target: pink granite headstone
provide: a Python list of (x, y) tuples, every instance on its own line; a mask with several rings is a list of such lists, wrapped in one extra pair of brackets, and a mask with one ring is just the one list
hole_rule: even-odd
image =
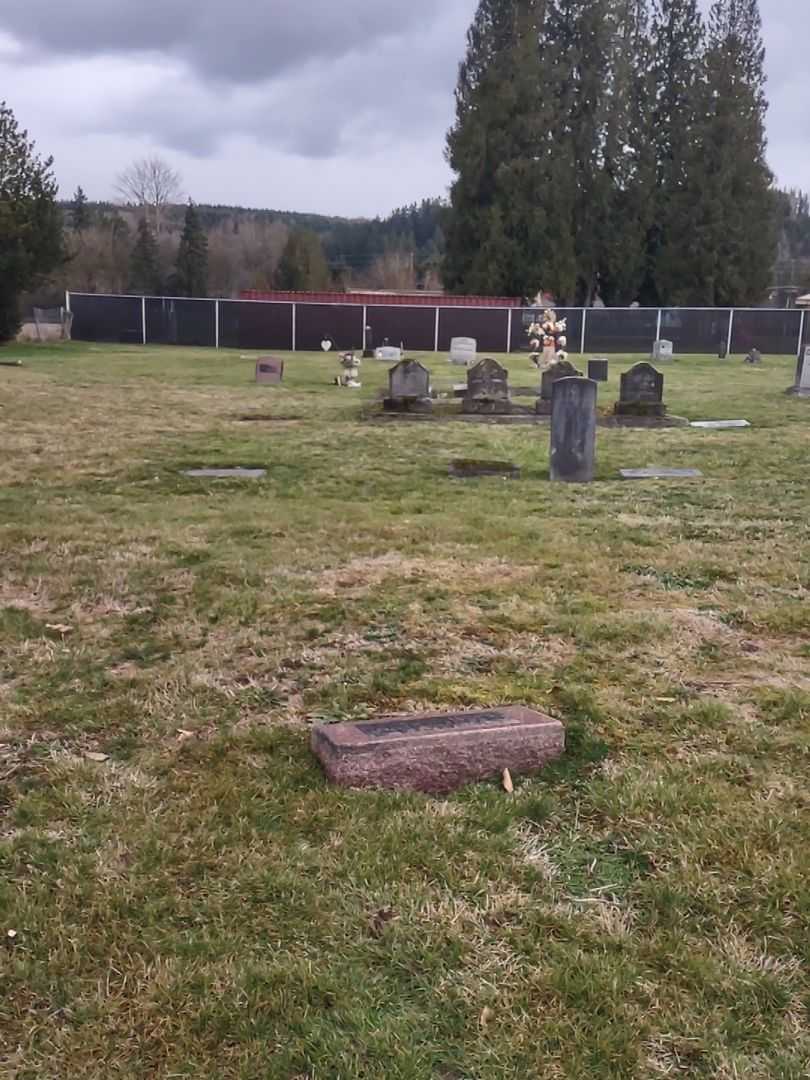
[(271, 357), (265, 357), (258, 360), (256, 366), (256, 382), (264, 384), (280, 384), (283, 378), (284, 366), (284, 361), (280, 359)]
[(376, 721), (316, 726), (312, 733), (312, 748), (330, 780), (344, 787), (375, 787), (441, 794), (453, 791), (469, 783), (497, 777), (507, 768), (516, 775), (534, 772), (563, 754), (565, 743), (564, 727), (559, 720), (519, 705), (467, 713), (414, 714), (402, 717), (384, 717)]

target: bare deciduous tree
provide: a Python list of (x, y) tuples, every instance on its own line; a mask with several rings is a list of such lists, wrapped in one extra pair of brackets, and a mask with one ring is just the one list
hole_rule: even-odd
[(180, 200), (181, 188), (181, 176), (164, 160), (156, 156), (135, 161), (117, 177), (115, 187), (125, 203), (149, 209), (152, 214), (156, 234), (160, 233), (163, 211), (167, 206)]

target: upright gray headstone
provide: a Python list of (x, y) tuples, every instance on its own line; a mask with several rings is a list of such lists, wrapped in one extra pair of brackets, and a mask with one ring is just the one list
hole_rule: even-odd
[(810, 397), (810, 346), (806, 346), (804, 352), (800, 357), (797, 369), (795, 385), (786, 392), (801, 397)]
[(673, 342), (665, 339), (660, 339), (654, 343), (652, 354), (652, 359), (659, 362), (669, 361), (673, 359)]
[(391, 363), (399, 363), (402, 359), (402, 351), (400, 347), (382, 346), (376, 350), (375, 355), (376, 359)]
[(467, 389), (462, 408), (465, 413), (499, 414), (509, 412), (511, 407), (509, 395), (507, 370), (492, 358), (485, 358), (468, 370)]
[(550, 477), (552, 481), (587, 483), (593, 480), (595, 455), (597, 385), (595, 381), (580, 377), (568, 377), (556, 381), (553, 388), (550, 454)]
[(665, 417), (666, 407), (663, 402), (664, 376), (648, 362), (638, 363), (620, 376), (620, 399), (615, 406), (615, 415), (622, 416)]
[(429, 412), (433, 406), (430, 397), (430, 372), (418, 361), (402, 360), (389, 371), (389, 395), (384, 401), (384, 408), (389, 411), (410, 412)]
[(464, 337), (456, 337), (451, 340), (450, 353), (449, 358), (451, 363), (461, 366), (471, 366), (475, 364), (477, 359), (477, 343), (476, 339)]
[(283, 380), (284, 366), (284, 361), (273, 357), (264, 357), (257, 360), (255, 378), (257, 383), (264, 384), (278, 384)]

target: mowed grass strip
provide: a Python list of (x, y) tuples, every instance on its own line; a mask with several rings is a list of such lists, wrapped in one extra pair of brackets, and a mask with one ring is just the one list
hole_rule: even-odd
[[(255, 387), (252, 359), (225, 352), (74, 345), (5, 350), (25, 366), (0, 370), (0, 1073), (13, 1078), (203, 1077), (227, 1080), (488, 1080), (492, 1077), (802, 1079), (810, 1073), (810, 790), (810, 490), (807, 483), (809, 404), (784, 397), (795, 362), (769, 358), (762, 368), (697, 356), (664, 368), (669, 410), (692, 419), (749, 418), (746, 431), (599, 429), (597, 482), (585, 488), (548, 484), (548, 428), (370, 420), (388, 368), (366, 361), (358, 393), (334, 388), (335, 357), (289, 356), (282, 387)], [(441, 799), (329, 788), (307, 748), (310, 724), (396, 711), (487, 706), (520, 701), (560, 716), (570, 734), (567, 757), (508, 796), (493, 782)], [(446, 466), (456, 457), (515, 461), (523, 479), (450, 480)], [(619, 467), (699, 467), (703, 481), (634, 484), (616, 479)], [(263, 480), (196, 480), (181, 474), (194, 466), (263, 466)], [(423, 357), (440, 389), (459, 379), (444, 357)], [(612, 403), (629, 357), (614, 359), (599, 403)], [(516, 386), (535, 381), (526, 356), (503, 358)]]

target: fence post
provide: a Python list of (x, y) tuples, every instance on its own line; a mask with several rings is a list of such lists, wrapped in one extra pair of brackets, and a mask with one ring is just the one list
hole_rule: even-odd
[(661, 339), (662, 319), (663, 314), (662, 309), (658, 309), (657, 323), (656, 336), (655, 340), (658, 341)]
[(438, 304), (435, 309), (434, 341), (434, 352), (438, 354), (439, 348), (439, 329), (440, 309)]
[(583, 306), (582, 311), (581, 343), (580, 351), (580, 355), (585, 355), (586, 332), (587, 308)]
[(67, 312), (70, 313), (71, 311), (71, 296), (70, 292), (66, 289), (65, 296), (65, 307)]
[(513, 308), (508, 308), (507, 333), (507, 339), (506, 352), (511, 353), (512, 322), (513, 312)]
[(729, 312), (729, 324), (727, 342), (727, 356), (731, 356), (732, 338), (734, 319), (734, 309), (732, 308)]
[(146, 297), (142, 296), (142, 303), (142, 343), (145, 347), (147, 343), (147, 335), (146, 312)]
[(294, 353), (296, 350), (296, 340), (297, 322), (296, 318), (297, 306), (294, 302), (291, 306), (291, 317), (292, 321), (291, 338), (291, 349)]
[(363, 312), (362, 319), (363, 317), (362, 338), (362, 351), (365, 352), (366, 350), (366, 335), (368, 322), (367, 321), (367, 305), (363, 304)]
[(215, 301), (215, 348), (220, 349), (220, 302), (217, 298)]

